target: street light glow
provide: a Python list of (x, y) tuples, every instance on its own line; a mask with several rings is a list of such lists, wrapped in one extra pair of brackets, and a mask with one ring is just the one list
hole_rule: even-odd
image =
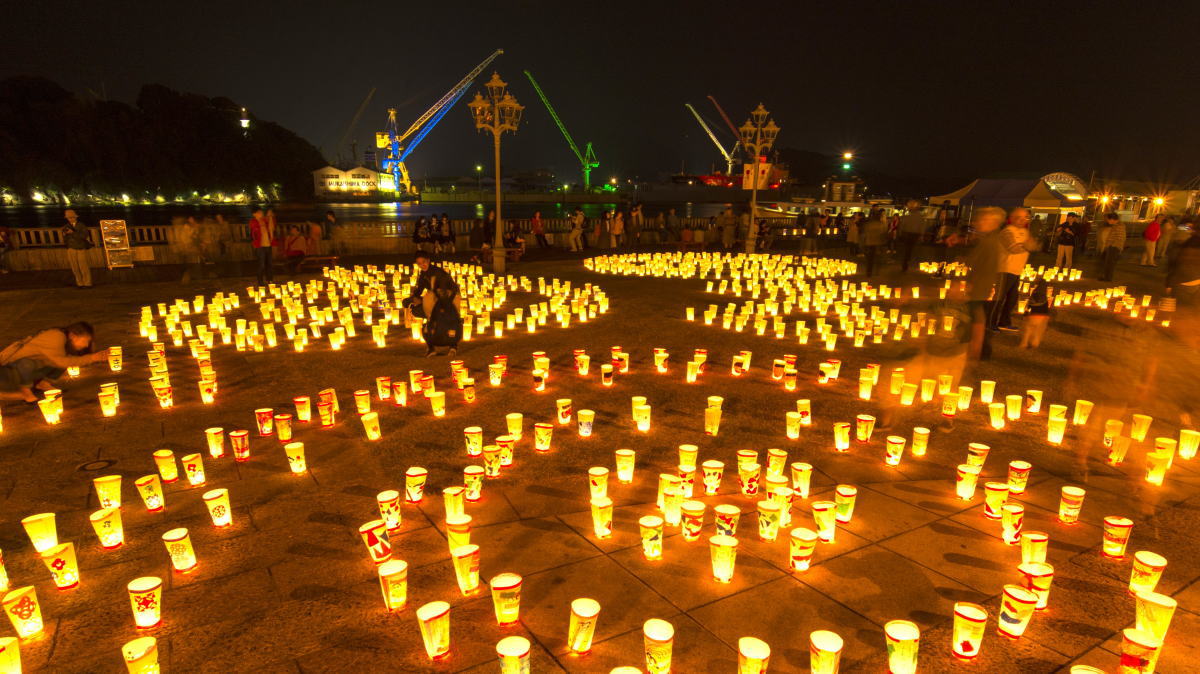
[(853, 159), (854, 155), (853, 152), (849, 151), (844, 151), (846, 152), (843, 152), (842, 156), (844, 160), (849, 160)]
[(610, 180), (610, 184), (615, 185), (616, 185), (618, 181), (616, 177), (612, 177)]

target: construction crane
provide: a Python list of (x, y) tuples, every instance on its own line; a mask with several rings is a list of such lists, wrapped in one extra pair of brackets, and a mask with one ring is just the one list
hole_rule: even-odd
[[(367, 107), (376, 91), (374, 86), (366, 96), (355, 113), (345, 131), (334, 147), (335, 147), (335, 155), (340, 163), (341, 158), (341, 151), (345, 146), (349, 137), (355, 129), (360, 118)], [(352, 162), (357, 164), (357, 142), (352, 143)]]
[(732, 176), (735, 156), (741, 141), (736, 141), (728, 151), (723, 147), (709, 126), (690, 103), (685, 103), (685, 107), (690, 111), (707, 134), (727, 162), (727, 176)]
[(496, 58), (504, 53), (502, 49), (498, 49), (479, 64), (418, 118), (402, 134), (398, 129), (395, 108), (388, 108), (388, 118), (385, 130), (376, 133), (376, 147), (385, 150), (385, 157), (379, 162), (384, 172), (380, 175), (379, 186), (380, 191), (394, 191), (405, 194), (415, 192), (404, 161), (461, 97), (462, 97), (478, 75)]
[(586, 143), (585, 149), (582, 153), (575, 142), (530, 71), (525, 69), (524, 73), (530, 81), (539, 97), (580, 163), (585, 191), (590, 191), (590, 172), (600, 165), (594, 153), (591, 141)]
[(741, 138), (740, 133), (723, 109), (713, 95), (708, 95), (707, 97), (712, 103), (731, 132), (736, 140)]

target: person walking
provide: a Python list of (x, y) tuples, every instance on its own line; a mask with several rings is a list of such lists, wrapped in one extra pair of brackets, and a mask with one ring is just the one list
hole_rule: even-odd
[(105, 360), (109, 354), (107, 350), (93, 351), (94, 329), (88, 322), (76, 322), (64, 327), (47, 329), (12, 344), (0, 351), (0, 392), (18, 394), (21, 399), (28, 403), (36, 403), (42, 396), (42, 392), (53, 385), (53, 381), (61, 377), (69, 367), (80, 367)]
[[(966, 279), (968, 312), (971, 318), (970, 343), (968, 355), (971, 360), (984, 360), (990, 358), (990, 346), (988, 338), (988, 315), (987, 304), (996, 286), (1001, 264), (1008, 253), (1002, 241), (999, 228), (1004, 219), (1005, 211), (997, 207), (984, 207), (975, 210), (972, 225), (977, 236), (965, 260), (969, 268)], [(953, 234), (946, 240), (951, 246), (958, 241), (958, 234)]]
[(681, 221), (674, 208), (669, 208), (666, 218), (666, 229), (671, 240), (677, 241), (681, 241)]
[(1161, 228), (1161, 235), (1156, 246), (1156, 254), (1159, 260), (1166, 259), (1168, 250), (1176, 235), (1178, 228), (1176, 225), (1174, 217), (1168, 216), (1162, 221)]
[(67, 209), (64, 213), (66, 223), (61, 230), (66, 248), (67, 259), (77, 287), (83, 289), (92, 287), (92, 281), (87, 251), (94, 246), (87, 224), (80, 220), (73, 209)]
[(610, 230), (610, 213), (604, 210), (601, 217), (595, 219), (592, 241), (593, 245), (598, 248), (603, 247), (602, 239), (602, 235)]
[(1001, 262), (999, 287), (991, 313), (991, 329), (1003, 331), (1017, 331), (1012, 322), (1012, 314), (1017, 305), (1019, 280), (1031, 252), (1037, 249), (1037, 241), (1029, 233), (1030, 214), (1026, 208), (1017, 207), (1010, 212), (1007, 225), (1000, 231), (1001, 244), (1007, 254)]
[(871, 214), (870, 218), (862, 223), (860, 236), (865, 259), (865, 272), (867, 277), (873, 276), (875, 269), (875, 264), (879, 249), (886, 243), (887, 226), (884, 220), (883, 209), (875, 209)]
[(1154, 218), (1146, 227), (1143, 231), (1142, 236), (1144, 247), (1140, 262), (1140, 266), (1157, 266), (1156, 262), (1155, 253), (1156, 245), (1162, 234), (1162, 226), (1160, 221), (1163, 217), (1162, 214), (1157, 214)]
[(1074, 218), (1068, 216), (1067, 220), (1057, 226), (1055, 233), (1056, 251), (1055, 266), (1061, 269), (1071, 268), (1073, 264), (1073, 255), (1075, 250), (1076, 238), (1074, 227)]
[(817, 252), (817, 239), (822, 229), (827, 226), (828, 217), (825, 213), (819, 213), (807, 215), (801, 242), (801, 255), (815, 255)]
[(1174, 253), (1168, 260), (1165, 288), (1167, 295), (1176, 298), (1178, 308), (1194, 312), (1200, 308), (1200, 229), (1190, 217), (1182, 220), (1181, 225), (1189, 226), (1191, 233), (1189, 237), (1178, 244)]
[(916, 246), (920, 242), (926, 231), (926, 222), (918, 200), (909, 200), (906, 204), (906, 214), (900, 218), (898, 229), (901, 249), (901, 272), (907, 272)]
[(625, 231), (625, 222), (624, 213), (620, 211), (614, 211), (610, 226), (610, 233), (611, 247), (615, 249), (621, 246), (626, 242)]
[(1072, 212), (1067, 214), (1067, 219), (1072, 225), (1072, 229), (1075, 235), (1075, 257), (1079, 257), (1081, 260), (1086, 256), (1088, 240), (1092, 230), (1091, 223), (1085, 220), (1080, 219), (1076, 213)]
[(846, 235), (846, 241), (849, 246), (851, 255), (857, 257), (860, 253), (861, 228), (864, 218), (862, 212), (855, 212), (847, 226)]
[(628, 244), (634, 247), (640, 246), (641, 242), (641, 234), (644, 228), (644, 218), (641, 204), (635, 204), (630, 212)]
[(1105, 223), (1098, 235), (1103, 242), (1100, 258), (1100, 269), (1099, 280), (1111, 283), (1120, 256), (1125, 246), (1127, 233), (1125, 225), (1116, 212), (1110, 212), (1105, 215)]
[(255, 207), (249, 225), (251, 243), (254, 250), (257, 263), (257, 276), (258, 286), (263, 286), (273, 281), (273, 266), (272, 253), (275, 240), (275, 234), (272, 221), (264, 213), (262, 207)]
[(577, 207), (572, 214), (570, 218), (570, 231), (568, 237), (568, 245), (571, 252), (583, 251), (584, 246), (582, 239), (584, 223), (585, 218), (581, 209)]
[(551, 247), (546, 238), (544, 224), (541, 217), (540, 211), (535, 211), (531, 221), (531, 231), (535, 238), (537, 244), (539, 248), (548, 249)]

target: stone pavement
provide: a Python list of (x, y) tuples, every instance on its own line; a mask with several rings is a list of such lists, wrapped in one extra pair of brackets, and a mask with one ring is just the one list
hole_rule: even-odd
[[(619, 665), (643, 667), (641, 625), (653, 617), (675, 626), (674, 672), (736, 672), (738, 637), (754, 635), (772, 646), (771, 671), (809, 671), (808, 633), (826, 628), (844, 637), (842, 671), (885, 671), (884, 622), (904, 618), (921, 626), (920, 671), (1055, 672), (1076, 661), (1115, 671), (1122, 629), (1134, 623), (1134, 600), (1126, 592), (1131, 560), (1111, 561), (1099, 555), (1103, 517), (1123, 514), (1135, 522), (1128, 550), (1153, 550), (1170, 560), (1158, 588), (1180, 601), (1158, 671), (1189, 671), (1200, 647), (1200, 464), (1177, 459), (1162, 488), (1143, 481), (1145, 445), (1134, 444), (1124, 465), (1106, 465), (1099, 438), (1104, 419), (1144, 412), (1155, 417), (1149, 437), (1175, 437), (1195, 394), (1196, 356), (1157, 329), (1081, 308), (1059, 312), (1040, 351), (1017, 351), (1017, 335), (999, 335), (995, 359), (963, 374), (964, 383), (997, 380), (997, 395), (1044, 389), (1043, 413), (994, 432), (979, 401), (947, 427), (935, 402), (908, 411), (848, 453), (833, 452), (832, 422), (880, 412), (880, 402), (857, 399), (857, 368), (880, 362), (884, 373), (916, 356), (908, 343), (840, 349), (842, 379), (818, 389), (815, 369), (829, 354), (815, 347), (683, 321), (684, 307), (741, 300), (704, 293), (701, 282), (589, 274), (576, 261), (524, 264), (519, 273), (597, 283), (611, 297), (612, 311), (587, 324), (467, 341), (460, 355), (478, 382), (478, 402), (467, 406), (452, 389), (447, 358), (424, 359), (411, 340), (375, 350), (365, 329), (341, 352), (321, 343), (299, 355), (284, 347), (260, 353), (213, 349), (220, 389), (216, 405), (199, 403), (195, 368), (185, 348), (167, 348), (177, 407), (159, 410), (148, 383), (137, 318), (141, 306), (220, 290), (245, 292), (246, 279), (212, 280), (186, 287), (168, 283), (0, 292), (0, 343), (37, 329), (86, 318), (97, 325), (100, 345), (122, 344), (128, 364), (122, 373), (88, 371), (65, 387), (66, 413), (59, 427), (46, 426), (36, 409), (6, 403), (0, 440), (0, 543), (12, 587), (36, 586), (46, 632), (21, 644), (26, 671), (122, 672), (120, 645), (137, 637), (124, 585), (137, 576), (163, 577), (163, 622), (155, 629), (163, 671), (498, 671), (494, 644), (509, 634), (530, 638), (532, 671), (606, 672)], [(982, 490), (968, 503), (954, 495), (955, 470), (973, 440), (993, 447), (980, 479), (1004, 479), (1010, 459), (1032, 462), (1024, 528), (1049, 532), (1054, 578), (1049, 604), (1017, 642), (994, 633), (1001, 587), (1019, 580), (1020, 551), (1001, 542), (999, 524), (982, 517)], [(791, 573), (786, 533), (770, 544), (753, 535), (754, 500), (736, 493), (735, 450), (772, 447), (814, 465), (813, 493), (795, 508), (796, 526), (811, 526), (808, 505), (847, 483), (860, 490), (853, 519), (817, 550), (811, 570)], [(502, 571), (523, 575), (520, 623), (498, 628), (488, 593), (461, 596), (448, 551), (441, 488), (461, 484), (464, 465), (463, 427), (480, 425), (489, 439), (504, 432), (506, 412), (524, 412), (526, 432), (511, 468), (484, 485), (482, 501), (467, 506), (485, 580)], [(636, 519), (654, 512), (658, 474), (676, 472), (678, 444), (699, 444), (699, 460), (721, 459), (727, 467), (721, 495), (706, 498), (705, 538), (712, 530), (711, 506), (729, 502), (743, 511), (733, 582), (713, 582), (706, 540), (688, 542), (669, 528), (661, 562), (643, 559)], [(336, 387), (344, 414), (330, 431), (297, 424), (296, 439), (305, 443), (309, 471), (293, 476), (278, 441), (252, 434), (250, 460), (205, 459), (206, 485), (166, 484), (166, 511), (147, 513), (130, 483), (155, 471), (152, 451), (204, 452), (206, 427), (253, 429), (256, 407), (291, 411), (291, 397)], [(402, 487), (410, 465), (429, 469), (426, 497), (420, 505), (404, 504), (401, 529), (393, 535), (394, 557), (409, 562), (407, 607), (389, 614), (357, 527), (378, 517), (375, 494)], [(372, 388), (375, 376), (404, 377), (411, 368), (433, 373), (447, 396), (447, 416), (434, 419), (422, 399), (398, 408), (377, 401), (384, 438), (369, 443), (352, 412), (352, 390)], [(58, 592), (20, 525), (22, 516), (55, 511), (61, 541), (74, 541), (82, 572), (78, 588)], [(587, 468), (614, 465), (613, 450), (637, 451), (637, 473), (630, 486), (610, 480), (615, 535), (600, 541), (592, 533)], [(106, 473), (124, 476), (126, 544), (118, 550), (101, 549), (87, 519), (99, 507), (91, 479)], [(951, 611), (955, 601), (980, 602), (991, 614), (979, 659), (965, 666), (951, 657)], [(595, 435), (587, 439), (556, 426), (552, 452), (533, 452), (531, 424), (552, 419), (559, 396), (597, 412)], [(435, 599), (451, 603), (451, 655), (434, 663), (425, 656), (414, 610)], [(573, 373), (571, 349), (584, 347), (598, 365), (614, 344), (632, 354), (632, 369), (609, 388)], [(566, 645), (570, 601), (591, 596), (602, 605), (591, 653), (573, 656)], [(1070, 429), (1062, 449), (1045, 443), (1046, 404), (1096, 401), (1089, 426)], [(890, 468), (883, 463), (883, 437), (932, 427), (929, 454)], [(180, 525), (190, 531), (200, 565), (189, 574), (173, 573), (159, 536)], [(214, 529), (199, 495), (218, 486), (229, 489), (234, 525)], [(784, 413), (800, 398), (812, 398), (815, 424), (796, 441), (785, 438)], [(1059, 488), (1068, 483), (1087, 488), (1080, 524), (1057, 522)], [(786, 353), (799, 354), (800, 389), (790, 394), (770, 378), (770, 362)], [(117, 417), (102, 418), (94, 394), (106, 380), (120, 382), (121, 406)], [(715, 438), (703, 434), (703, 411), (709, 394), (726, 397), (721, 429)], [(708, 348), (711, 368), (695, 386), (684, 383), (684, 364), (696, 347)], [(532, 393), (531, 353), (542, 349), (553, 359), (546, 392)], [(654, 412), (651, 432), (638, 433), (630, 420), (631, 395), (645, 395)], [(509, 355), (510, 375), (499, 389), (485, 385), (487, 364), (500, 353)], [(753, 349), (752, 371), (735, 379), (727, 365), (740, 349)], [(653, 371), (652, 347), (671, 351), (669, 374)]]

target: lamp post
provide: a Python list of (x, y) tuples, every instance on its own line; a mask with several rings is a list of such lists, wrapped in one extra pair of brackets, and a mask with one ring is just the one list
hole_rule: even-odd
[(493, 245), (493, 272), (502, 275), (505, 271), (505, 250), (503, 246), (504, 226), (501, 211), (501, 190), (500, 137), (505, 132), (517, 132), (524, 106), (520, 105), (512, 95), (506, 91), (506, 83), (494, 72), (492, 78), (485, 86), (487, 93), (486, 98), (478, 92), (469, 106), (477, 129), (487, 131), (493, 135), (494, 145), (495, 177), (495, 233)]
[(752, 179), (752, 196), (750, 212), (750, 225), (746, 240), (746, 253), (755, 253), (755, 243), (757, 200), (758, 169), (762, 154), (770, 150), (780, 129), (769, 117), (769, 113), (760, 102), (756, 109), (751, 113), (750, 117), (739, 129), (743, 148), (753, 153), (754, 159)]

